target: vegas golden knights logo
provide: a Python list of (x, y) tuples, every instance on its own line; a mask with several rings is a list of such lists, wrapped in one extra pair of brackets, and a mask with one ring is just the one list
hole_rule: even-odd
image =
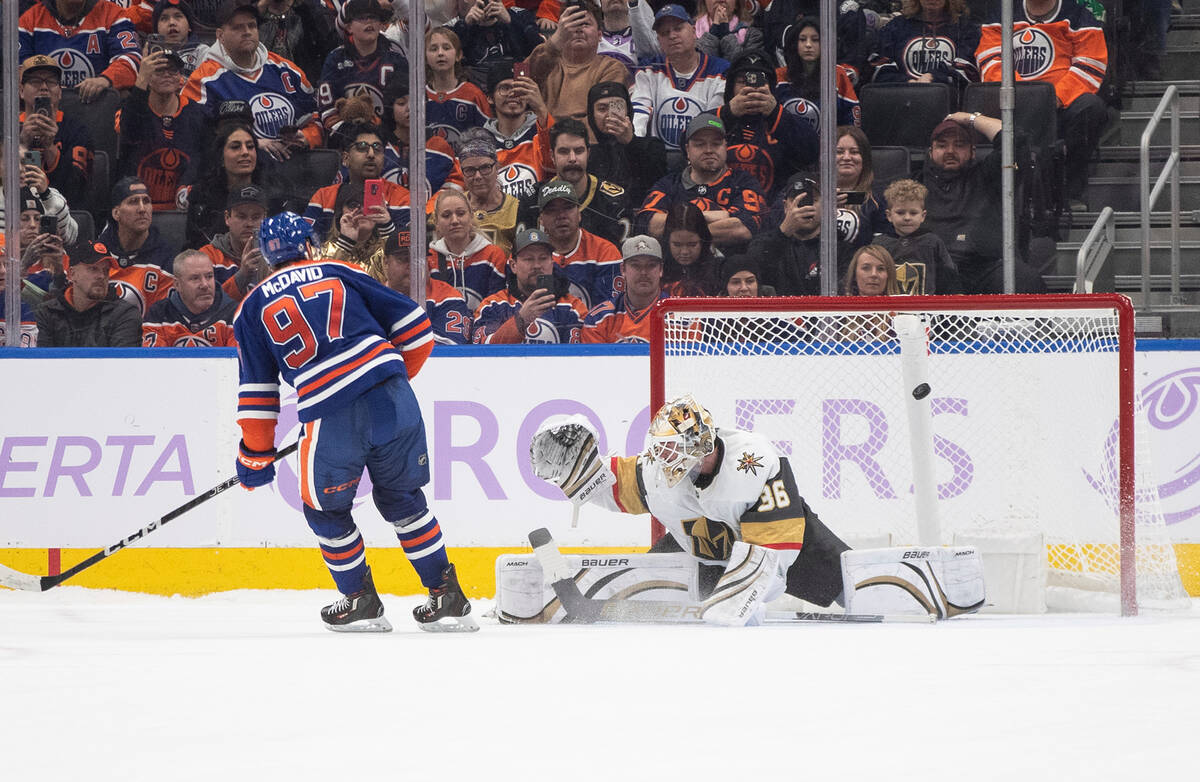
[(735, 537), (731, 528), (724, 523), (701, 517), (693, 519), (686, 520), (682, 522), (683, 531), (692, 539), (692, 553), (695, 557), (708, 560), (727, 560), (730, 556)]
[(905, 262), (897, 264), (897, 281), (900, 295), (922, 295), (926, 293), (932, 293), (932, 291), (926, 291), (926, 267), (924, 263)]

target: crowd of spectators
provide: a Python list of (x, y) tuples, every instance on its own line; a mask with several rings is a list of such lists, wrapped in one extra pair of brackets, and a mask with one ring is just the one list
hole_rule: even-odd
[[(911, 169), (877, 177), (857, 95), (867, 84), (948, 84), (957, 98), (970, 82), (999, 80), (1000, 27), (995, 2), (970, 10), (963, 0), (852, 0), (839, 4), (836, 42), (822, 48), (818, 1), (799, 0), (449, 0), (432, 5), (425, 37), (425, 191), (418, 202), (410, 193), (407, 4), (387, 0), (21, 0), (19, 43), (23, 343), (44, 346), (229, 346), (237, 303), (269, 272), (257, 247), (256, 228), (266, 216), (290, 209), (308, 218), (321, 256), (354, 263), (395, 289), (408, 293), (411, 219), (426, 219), (429, 227), (427, 304), (440, 343), (642, 341), (647, 313), (659, 297), (809, 295), (820, 293), (821, 188), (816, 170), (820, 122), (836, 121), (836, 226), (838, 288), (845, 296), (1000, 292), (1000, 120), (980, 113), (952, 112), (939, 121)], [(1076, 209), (1108, 110), (1101, 96), (1108, 63), (1102, 5), (1096, 0), (1016, 0), (1016, 78), (1051, 82), (1059, 101), (1059, 132), (1065, 140), (1065, 206)], [(1143, 77), (1157, 76), (1171, 4), (1152, 0), (1135, 10)], [(820, 106), (820, 57), (836, 57), (836, 107)], [(1018, 258), (1018, 292), (1043, 290), (1039, 271)]]

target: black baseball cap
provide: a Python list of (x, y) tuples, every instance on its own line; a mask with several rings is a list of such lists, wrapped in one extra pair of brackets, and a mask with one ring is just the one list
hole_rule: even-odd
[(398, 230), (388, 236), (385, 243), (384, 249), (385, 255), (402, 254), (408, 255), (411, 245), (411, 237), (410, 230), (406, 228)]
[(342, 19), (347, 22), (355, 19), (368, 18), (374, 18), (380, 21), (388, 21), (392, 17), (377, 0), (350, 0), (342, 6)]
[(138, 178), (133, 176), (127, 176), (120, 179), (115, 183), (111, 192), (111, 202), (113, 206), (119, 205), (126, 199), (135, 195), (148, 195), (148, 189), (146, 184)]
[(256, 3), (249, 0), (226, 0), (219, 7), (216, 17), (218, 27), (224, 27), (237, 13), (245, 13), (250, 15), (254, 18), (256, 22), (261, 23), (262, 19)]
[(71, 246), (67, 251), (63, 265), (65, 270), (69, 269), (71, 265), (84, 264), (91, 264), (100, 262), (115, 263), (115, 259), (104, 243), (83, 241)]
[(265, 209), (267, 206), (267, 198), (265, 193), (262, 188), (254, 185), (250, 185), (236, 189), (229, 194), (226, 205), (226, 208), (230, 210), (237, 206), (245, 204), (257, 204)]

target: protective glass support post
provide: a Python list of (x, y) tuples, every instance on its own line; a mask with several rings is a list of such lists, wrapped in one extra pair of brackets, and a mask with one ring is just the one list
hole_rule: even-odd
[(1015, 195), (1014, 142), (1014, 91), (1013, 50), (1012, 40), (1013, 28), (1012, 0), (1003, 0), (1001, 20), (1001, 70), (1002, 76), (1000, 94), (1001, 143), (1002, 235), (1003, 289), (1004, 294), (1015, 294)]
[(5, 305), (5, 345), (11, 347), (19, 346), (21, 337), (21, 292), (22, 286), (20, 270), (19, 223), (20, 185), (18, 163), (20, 159), (18, 113), (19, 91), (17, 87), (19, 2), (3, 2), (3, 83), (11, 86), (3, 94), (3, 127), (5, 140), (3, 160), (5, 217), (5, 251), (4, 262), (6, 266)]
[(822, 0), (819, 20), (822, 49), (820, 64), (820, 89), (819, 162), (821, 202), (819, 219), (821, 224), (820, 243), (820, 286), (822, 296), (833, 296), (838, 294), (837, 265), (836, 196), (836, 166), (835, 137), (837, 121), (836, 93), (834, 83), (837, 58), (836, 46), (824, 42), (836, 42), (836, 23), (838, 4), (835, 0)]
[(410, 0), (408, 22), (409, 84), (409, 152), (408, 157), (410, 208), (410, 298), (424, 306), (427, 272), (426, 212), (424, 207), (431, 196), (427, 191), (425, 156), (425, 96), (426, 70), (424, 52), (424, 42), (426, 23), (425, 0)]

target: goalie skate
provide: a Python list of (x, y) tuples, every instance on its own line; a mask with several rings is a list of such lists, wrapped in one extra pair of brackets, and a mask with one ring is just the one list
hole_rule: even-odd
[(470, 615), (471, 607), (458, 582), (455, 567), (451, 563), (442, 572), (442, 585), (429, 589), (429, 596), (424, 604), (413, 609), (413, 615), (420, 628), (428, 632), (476, 632), (480, 627)]
[(323, 608), (321, 612), (321, 619), (329, 630), (337, 632), (391, 632), (392, 626), (384, 616), (384, 607), (375, 589), (369, 567), (364, 579), (363, 588), (352, 594), (344, 596), (334, 603)]

